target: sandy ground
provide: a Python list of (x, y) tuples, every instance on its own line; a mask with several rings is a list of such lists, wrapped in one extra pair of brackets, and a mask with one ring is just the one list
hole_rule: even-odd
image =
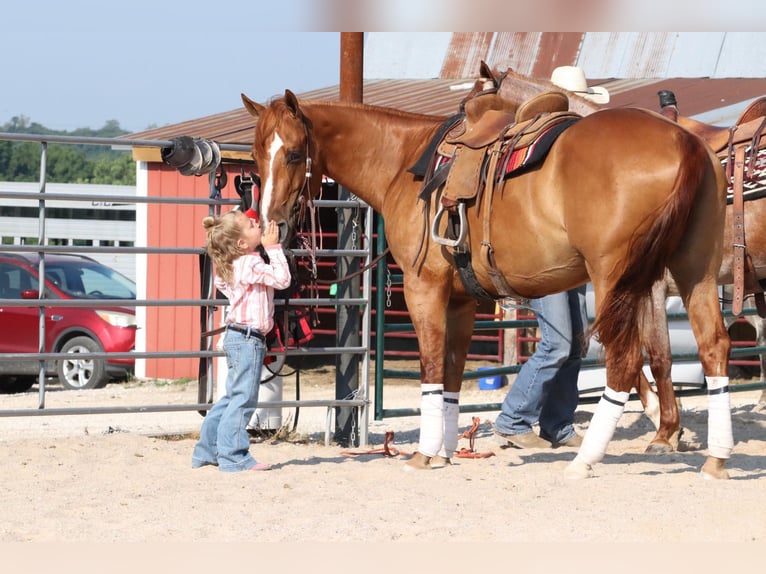
[[(705, 458), (706, 416), (704, 398), (683, 398), (684, 451), (662, 457), (642, 454), (654, 432), (636, 400), (630, 402), (594, 479), (573, 482), (562, 479), (564, 469), (576, 453), (573, 449), (521, 450), (500, 447), (490, 430), (497, 411), (461, 414), (461, 431), (469, 429), (474, 415), (480, 418), (473, 451), (494, 454), (485, 458), (457, 458), (451, 467), (422, 472), (403, 472), (405, 456), (417, 449), (418, 417), (390, 418), (370, 423), (370, 444), (360, 451), (381, 447), (387, 430), (394, 431), (393, 447), (403, 453), (391, 458), (376, 453), (350, 456), (338, 444), (324, 445), (326, 408), (302, 408), (293, 432), (294, 409), (283, 408), (283, 437), (254, 438), (251, 453), (275, 466), (271, 472), (226, 474), (209, 467), (192, 471), (189, 458), (203, 418), (195, 411), (51, 416), (0, 417), (0, 542), (193, 542), (197, 541), (322, 542), (392, 542), (435, 543), (452, 540), (464, 543), (617, 543), (765, 543), (766, 533), (766, 408), (758, 403), (760, 390), (732, 394), (735, 449), (728, 466), (732, 480), (718, 482), (701, 479), (699, 470)], [(45, 408), (101, 406), (196, 404), (196, 383), (159, 385), (155, 382), (114, 383), (101, 390), (78, 392), (49, 388)], [(321, 368), (301, 374), (302, 399), (332, 399), (334, 370)], [(385, 408), (418, 406), (420, 392), (415, 381), (385, 383)], [(501, 403), (507, 389), (480, 391), (475, 381), (465, 382), (462, 404)], [(1, 409), (35, 409), (40, 396), (34, 389), (26, 394), (0, 396)], [(577, 413), (578, 430), (586, 431), (594, 406), (582, 404)], [(284, 379), (284, 400), (294, 398), (294, 378)], [(459, 448), (470, 448), (469, 440), (461, 437)]]

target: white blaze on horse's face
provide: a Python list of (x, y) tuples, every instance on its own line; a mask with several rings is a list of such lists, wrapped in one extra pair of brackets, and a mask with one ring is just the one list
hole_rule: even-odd
[(276, 169), (275, 160), (279, 151), (284, 146), (283, 141), (275, 131), (271, 144), (268, 149), (268, 155), (267, 159), (268, 165), (267, 178), (266, 176), (262, 192), (261, 207), (261, 211), (263, 218), (265, 224), (269, 222), (268, 214), (270, 205), (272, 201), (274, 190), (275, 175)]

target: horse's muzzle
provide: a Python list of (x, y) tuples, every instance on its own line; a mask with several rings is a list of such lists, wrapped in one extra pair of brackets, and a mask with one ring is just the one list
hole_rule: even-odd
[(283, 220), (278, 223), (279, 235), (279, 241), (284, 245), (286, 245), (289, 239), (290, 231), (289, 226), (287, 222)]

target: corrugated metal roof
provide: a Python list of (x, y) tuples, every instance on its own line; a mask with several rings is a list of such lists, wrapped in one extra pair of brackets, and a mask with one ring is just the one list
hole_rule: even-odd
[[(611, 98), (608, 107), (635, 106), (658, 110), (657, 91), (670, 88), (676, 95), (680, 111), (683, 115), (694, 116), (738, 104), (742, 107), (753, 98), (766, 94), (766, 79), (749, 79), (672, 78), (659, 80), (590, 80), (590, 85), (602, 85), (609, 90)], [(453, 90), (449, 87), (471, 82), (471, 78), (458, 79), (406, 80), (368, 80), (364, 82), (364, 101), (369, 104), (395, 108), (416, 113), (446, 116), (456, 112), (460, 102), (466, 94), (466, 90)], [(209, 139), (222, 143), (250, 144), (256, 120), (244, 109), (235, 110), (149, 130), (125, 137), (129, 139), (165, 140), (182, 135)], [(339, 97), (339, 85), (298, 94), (299, 98), (337, 101)]]
[[(394, 108), (415, 113), (446, 116), (456, 112), (461, 101), (467, 93), (468, 89), (454, 90), (449, 87), (471, 82), (473, 78), (465, 78), (461, 80), (449, 79), (419, 80), (364, 80), (363, 93), (364, 103)], [(164, 140), (183, 135), (211, 139), (220, 143), (250, 144), (255, 121), (244, 108), (149, 130), (125, 136), (129, 139)], [(302, 99), (310, 99), (336, 101), (340, 99), (339, 84), (325, 88), (297, 94)]]
[[(700, 117), (702, 120), (720, 125), (732, 125), (746, 105), (755, 98), (766, 94), (766, 79), (740, 78), (723, 79), (719, 78), (671, 78), (662, 80), (622, 81), (607, 82), (603, 84), (611, 92), (609, 107), (634, 106), (643, 107), (657, 111), (659, 107), (657, 92), (661, 90), (672, 90), (676, 96), (679, 111), (682, 115)], [(726, 113), (715, 114), (716, 109)]]
[[(591, 85), (604, 85), (612, 95), (609, 107), (636, 106), (658, 110), (657, 90), (669, 89), (676, 93), (680, 113), (722, 125), (731, 124), (749, 101), (766, 93), (766, 79), (762, 78), (761, 60), (744, 57), (743, 51), (766, 56), (766, 34), (753, 35), (746, 33), (628, 32), (475, 32), (471, 33), (453, 33), (447, 48), (442, 42), (443, 58), (439, 79), (368, 79), (364, 81), (364, 101), (369, 104), (395, 108), (411, 112), (445, 116), (455, 112), (466, 91), (451, 90), (450, 86), (470, 82), (478, 72), (481, 60), (500, 71), (510, 68), (519, 74), (532, 77), (548, 78), (555, 67), (562, 65), (579, 65), (584, 69)], [(129, 135), (130, 139), (165, 140), (182, 135), (211, 139), (221, 143), (250, 144), (255, 121), (243, 108)], [(369, 33), (370, 41), (377, 43), (375, 69), (385, 70), (385, 60), (391, 56), (379, 48), (386, 43), (389, 33)], [(298, 94), (300, 98), (338, 101), (339, 85)], [(732, 68), (749, 77), (722, 78)], [(417, 58), (423, 54), (409, 52), (406, 57)], [(662, 79), (670, 73), (677, 77)]]

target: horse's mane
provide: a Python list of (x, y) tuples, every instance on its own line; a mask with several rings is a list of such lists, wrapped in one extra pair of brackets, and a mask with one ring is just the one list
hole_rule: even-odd
[(411, 120), (416, 120), (437, 121), (446, 119), (447, 116), (434, 115), (412, 112), (371, 104), (352, 102), (346, 102), (326, 100), (304, 99), (298, 99), (301, 106), (334, 108), (357, 109), (368, 111), (374, 111), (394, 117)]

